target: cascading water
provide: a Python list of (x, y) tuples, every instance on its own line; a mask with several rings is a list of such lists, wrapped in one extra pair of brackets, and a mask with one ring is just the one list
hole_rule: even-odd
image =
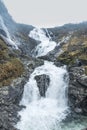
[(0, 16), (0, 23), (2, 28), (0, 29), (3, 29), (6, 33), (7, 37), (6, 37), (2, 35), (1, 35), (6, 42), (8, 44), (12, 46), (12, 48), (17, 49), (18, 49), (18, 48), (17, 44), (13, 41), (12, 41), (8, 30), (4, 23), (2, 16)]
[[(66, 118), (68, 109), (66, 92), (68, 84), (68, 75), (65, 67), (57, 67), (51, 62), (44, 61), (44, 65), (43, 65), (35, 69), (33, 73), (31, 75), (29, 80), (25, 86), (24, 89), (23, 97), (20, 103), (21, 104), (27, 107), (21, 111), (20, 112), (21, 119), (18, 123), (16, 127), (20, 130), (82, 130), (87, 127), (87, 118), (81, 117), (81, 115), (76, 117), (74, 114), (73, 118), (70, 117)], [(60, 42), (56, 44), (50, 37), (52, 33), (49, 34), (48, 30), (44, 29), (46, 30), (36, 28), (30, 32), (29, 37), (33, 38), (33, 39), (37, 40), (37, 44), (39, 42), (37, 46), (34, 51), (34, 56), (38, 57), (46, 55), (49, 51), (53, 50), (57, 46), (61, 45), (64, 41), (65, 44), (72, 35), (73, 32), (70, 32), (70, 34), (67, 34), (67, 37), (62, 37), (64, 38), (60, 40)], [(18, 42), (18, 36), (15, 35), (14, 40), (11, 34), (10, 36), (10, 31), (14, 29), (14, 24), (11, 25), (11, 29), (9, 25), (11, 22), (11, 18), (9, 18), (9, 14), (7, 12), (7, 8), (6, 10), (3, 4), (2, 6), (3, 0), (0, 0), (0, 37), (2, 37), (6, 42), (10, 46), (14, 49), (18, 49), (18, 44), (19, 46), (20, 42)], [(43, 76), (41, 75), (45, 75), (47, 79), (46, 78), (46, 82), (49, 79), (49, 83), (46, 85), (48, 85), (45, 91), (45, 96), (43, 97), (41, 96), (39, 91), (40, 91), (38, 84), (35, 79), (36, 79), (36, 76)], [(4, 127), (8, 127), (13, 122), (16, 122), (16, 120), (11, 120), (13, 119), (12, 116), (16, 116), (15, 113), (12, 113), (10, 121), (12, 122), (7, 122), (9, 121), (7, 119), (4, 124)], [(2, 122), (0, 122), (1, 125), (0, 130), (4, 129), (2, 125), (3, 120)], [(14, 41), (17, 39), (17, 42)], [(25, 29), (23, 30), (26, 30), (26, 26)], [(21, 24), (20, 27), (22, 26)], [(14, 32), (16, 31), (15, 29)], [(7, 113), (6, 116), (8, 115)], [(65, 119), (67, 120), (62, 120)]]
[[(67, 103), (66, 91), (68, 84), (68, 75), (65, 67), (57, 67), (51, 62), (45, 61), (43, 66), (37, 67), (31, 75), (29, 80), (25, 86), (24, 89), (23, 97), (20, 104), (21, 104), (27, 107), (19, 113), (21, 116), (21, 121), (17, 124), (17, 128), (21, 130), (57, 130), (59, 127), (59, 130), (61, 130), (60, 122), (66, 117), (67, 113), (68, 112), (66, 112), (68, 108)], [(45, 55), (55, 47), (56, 43), (52, 41), (51, 42), (47, 36), (46, 38), (44, 31), (36, 29), (32, 30), (34, 31), (31, 31), (29, 36), (39, 41), (41, 41), (40, 45), (38, 45), (36, 49), (38, 52), (37, 56)], [(40, 94), (37, 84), (36, 79), (35, 81), (35, 76), (39, 75), (43, 75), (42, 74), (48, 75), (50, 79), (50, 83), (45, 95), (46, 95), (45, 97), (41, 97)], [(40, 52), (40, 47), (41, 45), (41, 50)]]
[[(23, 97), (21, 103), (21, 104), (27, 106), (25, 107), (27, 108), (20, 112), (21, 117), (21, 121), (18, 123), (17, 127), (21, 130), (57, 130), (58, 127), (60, 127), (60, 129), (59, 130), (61, 129), (60, 125), (60, 122), (65, 118), (67, 114), (66, 111), (68, 107), (67, 106), (67, 99), (65, 93), (66, 95), (66, 89), (68, 85), (67, 79), (68, 78), (64, 78), (65, 75), (67, 77), (67, 72), (65, 68), (63, 67), (56, 67), (53, 63), (45, 61), (44, 65), (41, 66), (35, 69), (26, 85), (25, 86)], [(40, 74), (45, 74), (49, 76), (50, 79), (50, 83), (48, 88), (46, 92), (46, 97), (41, 97), (37, 85), (35, 78), (36, 75), (42, 75)]]
[(38, 44), (35, 50), (34, 51), (34, 52), (37, 58), (38, 57), (43, 56), (47, 54), (49, 52), (53, 50), (56, 46), (56, 42), (52, 41), (50, 36), (49, 35), (49, 33), (48, 36), (50, 37), (47, 37), (46, 34), (47, 32), (48, 34), (47, 30), (46, 33), (42, 30), (42, 29), (35, 28), (30, 32), (29, 37), (30, 37), (38, 41), (40, 41), (40, 44)]

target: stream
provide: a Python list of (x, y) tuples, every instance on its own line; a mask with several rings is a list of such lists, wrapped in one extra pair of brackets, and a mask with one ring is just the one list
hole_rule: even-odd
[[(83, 121), (79, 119), (66, 122), (64, 122), (64, 121), (70, 112), (70, 110), (68, 104), (68, 99), (67, 94), (69, 78), (66, 66), (63, 66), (59, 67), (55, 66), (53, 62), (45, 61), (44, 60), (44, 65), (40, 66), (36, 68), (35, 69), (31, 75), (28, 81), (24, 87), (24, 91), (22, 99), (20, 103), (22, 105), (26, 106), (26, 108), (22, 109), (23, 110), (19, 112), (20, 117), (21, 115), (21, 119), (18, 123), (16, 127), (21, 130), (80, 130), (87, 126), (83, 119)], [(30, 32), (29, 37), (30, 37), (40, 42), (37, 46), (34, 51), (34, 55), (37, 57), (43, 56), (47, 54), (47, 53), (51, 51), (56, 47), (57, 43), (53, 42), (49, 35), (46, 35), (46, 32), (41, 29), (35, 28)], [(42, 75), (44, 74), (47, 75), (49, 77), (50, 81), (48, 88), (45, 91), (45, 96), (41, 96), (39, 90), (37, 83), (35, 79), (35, 76)]]

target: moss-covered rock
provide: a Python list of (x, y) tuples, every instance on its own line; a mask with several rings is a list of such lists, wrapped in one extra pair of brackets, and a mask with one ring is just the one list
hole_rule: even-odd
[(9, 58), (8, 53), (8, 49), (6, 45), (2, 39), (0, 39), (0, 62), (8, 59)]
[(16, 53), (11, 52), (11, 51), (2, 39), (0, 39), (0, 87), (3, 86), (10, 85), (13, 80), (14, 79), (21, 76), (24, 70), (24, 68), (22, 62), (21, 63), (20, 58), (17, 58), (15, 54)]
[(63, 62), (62, 63), (70, 66), (74, 66), (78, 65), (77, 61), (79, 61), (80, 65), (83, 65), (84, 67), (87, 66), (87, 35), (83, 35), (83, 33), (78, 35), (75, 34), (77, 33), (73, 34), (68, 42), (62, 46), (63, 53), (57, 58), (57, 61)]
[(15, 58), (11, 60), (6, 62), (7, 63), (0, 64), (0, 86), (4, 86), (9, 85), (12, 81), (14, 79), (20, 76), (22, 75), (20, 74), (22, 74), (24, 69), (22, 64), (19, 59)]

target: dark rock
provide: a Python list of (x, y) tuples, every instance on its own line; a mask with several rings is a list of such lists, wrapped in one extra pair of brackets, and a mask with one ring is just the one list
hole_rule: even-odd
[(81, 66), (82, 64), (82, 62), (80, 60), (76, 59), (76, 66)]
[(75, 112), (78, 113), (82, 113), (82, 109), (78, 108), (75, 108)]
[(41, 75), (35, 76), (35, 80), (36, 79), (39, 90), (41, 96), (45, 97), (47, 89), (49, 86), (50, 80), (48, 75), (42, 74), (44, 75)]
[(2, 35), (6, 37), (7, 37), (7, 35), (5, 31), (1, 29), (0, 30), (0, 35)]
[(77, 79), (78, 83), (87, 88), (87, 76), (84, 75), (82, 76)]
[(19, 120), (20, 120), (20, 116), (18, 116), (18, 111), (19, 111), (24, 108), (26, 107), (24, 106), (19, 106), (19, 103), (22, 97), (23, 92), (24, 88), (24, 86), (28, 80), (30, 75), (36, 67), (37, 67), (44, 64), (43, 60), (38, 59), (27, 56), (19, 55), (20, 59), (23, 64), (25, 69), (22, 75), (18, 78), (12, 81), (12, 83), (8, 86), (4, 86), (0, 87), (0, 130), (18, 130), (15, 128), (14, 127)]
[(11, 86), (5, 86), (0, 88), (0, 130), (16, 130), (18, 129), (14, 128), (14, 126), (18, 121), (19, 120), (18, 111), (21, 110), (21, 106), (18, 105), (22, 95), (25, 82), (26, 81), (22, 78), (18, 78), (20, 79), (15, 80)]
[(87, 113), (87, 76), (85, 76), (84, 71), (85, 71), (84, 68), (80, 67), (72, 67), (71, 69), (70, 67), (69, 74), (70, 78), (69, 85), (68, 93), (69, 99), (69, 104), (72, 109), (77, 113), (81, 113), (86, 115)]
[(80, 106), (82, 109), (84, 114), (87, 115), (87, 97), (86, 95), (82, 101), (81, 100)]

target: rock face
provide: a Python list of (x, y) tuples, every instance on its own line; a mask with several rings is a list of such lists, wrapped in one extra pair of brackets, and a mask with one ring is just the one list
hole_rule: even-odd
[(70, 67), (69, 74), (70, 75), (69, 88), (68, 92), (69, 98), (69, 104), (73, 110), (77, 113), (87, 114), (87, 76), (83, 73), (85, 72), (84, 68), (80, 67), (72, 67), (71, 69)]
[(70, 33), (70, 38), (68, 39), (66, 43), (65, 42), (61, 45), (62, 53), (58, 56), (56, 58), (56, 62), (60, 62), (67, 65), (69, 69), (68, 70), (70, 79), (69, 84), (68, 94), (69, 98), (69, 105), (74, 112), (86, 115), (87, 113), (87, 23), (82, 23), (84, 24), (74, 25), (66, 25), (62, 27), (61, 26), (58, 31), (58, 28), (55, 28), (55, 30), (49, 29), (52, 30), (53, 34), (54, 34), (54, 38), (57, 42), (64, 37), (69, 36)]
[(19, 120), (18, 113), (17, 113), (20, 109), (21, 111), (21, 107), (18, 105), (21, 98), (23, 92), (23, 88), (25, 83), (24, 79), (17, 79), (19, 80), (15, 80), (13, 84), (9, 86), (5, 86), (0, 88), (0, 130), (14, 130), (12, 129), (16, 130), (14, 127), (14, 126), (17, 122)]
[[(22, 97), (23, 92), (24, 88), (24, 86), (28, 80), (30, 75), (34, 69), (38, 66), (43, 65), (43, 61), (38, 59), (31, 58), (27, 57), (29, 58), (24, 58), (24, 60), (22, 56), (22, 62), (24, 63), (24, 67), (25, 69), (22, 75), (18, 77), (14, 78), (16, 79), (11, 79), (11, 84), (10, 81), (8, 86), (3, 85), (4, 86), (0, 86), (0, 130), (16, 130), (16, 128), (14, 128), (14, 127), (19, 120), (21, 118), (18, 115), (18, 111), (19, 111), (25, 106), (20, 106), (19, 103)], [(0, 83), (2, 84), (2, 82)], [(9, 72), (10, 74), (10, 71)]]
[(49, 86), (50, 80), (48, 75), (42, 74), (44, 75), (35, 76), (36, 82), (37, 80), (37, 85), (39, 89), (40, 95), (43, 97), (45, 97), (47, 89)]
[[(19, 103), (22, 97), (23, 92), (24, 88), (24, 86), (28, 80), (30, 75), (34, 69), (34, 68), (38, 66), (43, 65), (43, 60), (36, 59), (29, 56), (23, 55), (25, 54), (20, 52), (22, 51), (17, 50), (13, 50), (10, 48), (8, 46), (2, 38), (0, 36), (0, 130), (17, 130), (14, 127), (20, 118), (18, 115), (18, 111), (22, 109), (22, 106), (19, 106)], [(1, 31), (1, 34), (5, 35), (4, 32)]]

